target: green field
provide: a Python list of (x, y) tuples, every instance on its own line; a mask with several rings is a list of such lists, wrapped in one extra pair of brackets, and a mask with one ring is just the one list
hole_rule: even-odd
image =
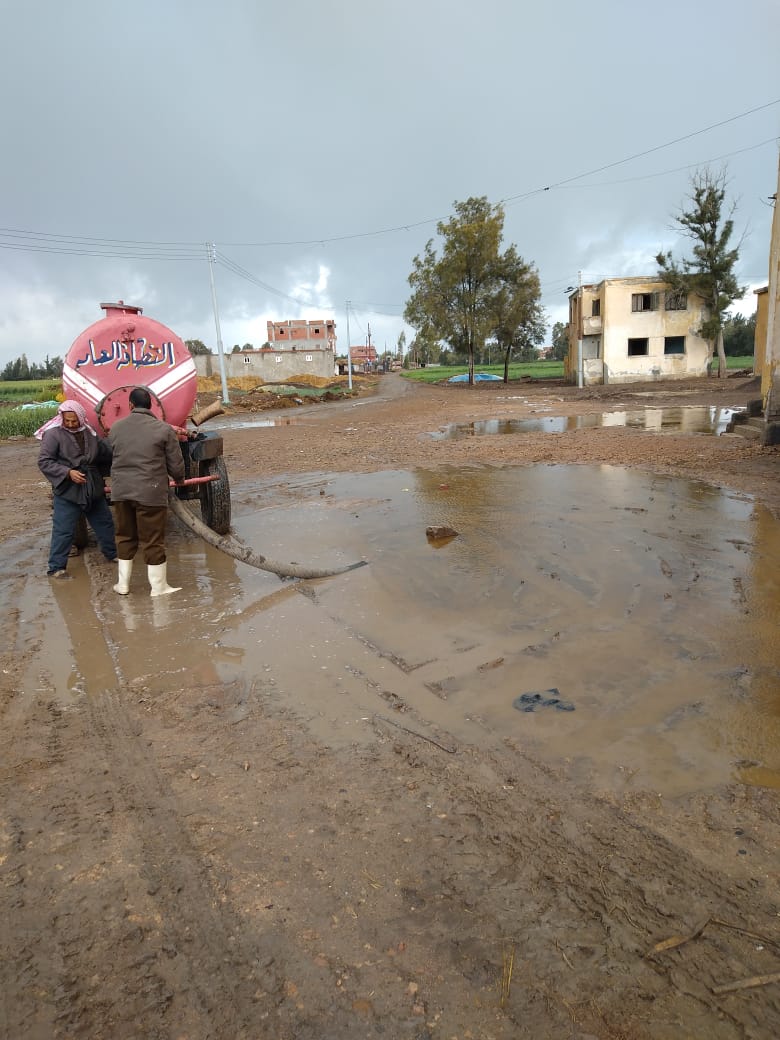
[[(563, 362), (551, 361), (538, 361), (526, 363), (511, 363), (509, 367), (509, 380), (518, 380), (522, 378), (543, 379), (563, 378), (564, 370)], [(452, 366), (431, 366), (421, 369), (401, 371), (403, 377), (413, 381), (428, 383), (434, 383), (444, 381), (455, 375), (467, 372), (469, 368), (465, 365), (454, 365)], [(754, 357), (727, 357), (727, 370), (752, 369)], [(497, 375), (503, 379), (504, 371), (503, 363), (498, 365), (476, 365), (474, 371)]]
[(24, 403), (54, 399), (57, 394), (61, 394), (62, 388), (60, 381), (55, 379), (37, 380), (0, 381), (0, 402)]
[[(523, 377), (530, 377), (536, 379), (563, 378), (563, 363), (554, 361), (538, 361), (526, 363), (514, 362), (509, 365), (509, 380), (518, 380)], [(431, 383), (446, 380), (452, 376), (467, 372), (469, 368), (465, 365), (453, 365), (451, 366), (429, 366), (423, 369), (409, 370), (402, 370), (401, 375), (413, 381)], [(475, 366), (475, 372), (487, 373), (499, 376), (503, 379), (504, 371), (503, 363), (498, 365), (481, 365)]]
[(43, 380), (13, 381), (0, 381), (0, 439), (7, 439), (13, 436), (32, 436), (35, 430), (56, 413), (56, 406), (20, 409), (20, 405), (55, 400), (62, 392), (61, 384), (58, 380), (47, 379)]
[(30, 437), (46, 421), (56, 415), (56, 407), (27, 409), (23, 411), (14, 408), (0, 407), (0, 439), (7, 439), (14, 436)]

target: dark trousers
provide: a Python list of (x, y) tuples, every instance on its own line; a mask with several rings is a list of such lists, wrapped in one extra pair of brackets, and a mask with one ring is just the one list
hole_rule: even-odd
[(165, 538), (168, 510), (168, 506), (150, 506), (129, 500), (115, 502), (116, 537), (118, 557), (124, 560), (134, 559), (140, 544), (145, 563), (153, 567), (166, 562)]
[(117, 555), (113, 519), (106, 499), (102, 497), (95, 501), (87, 511), (77, 504), (54, 494), (53, 503), (52, 532), (47, 574), (66, 569), (69, 552), (73, 543), (76, 526), (79, 518), (83, 513), (94, 533), (100, 548), (106, 558), (113, 561)]

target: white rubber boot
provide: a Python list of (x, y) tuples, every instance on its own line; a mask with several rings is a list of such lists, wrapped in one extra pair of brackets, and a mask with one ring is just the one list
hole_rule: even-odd
[(151, 587), (151, 596), (155, 597), (172, 593), (180, 590), (180, 587), (172, 587), (167, 584), (167, 562), (157, 565), (148, 565), (148, 576)]
[(133, 559), (128, 560), (118, 559), (118, 582), (113, 586), (113, 590), (120, 595), (127, 595), (129, 592), (130, 580), (133, 567)]

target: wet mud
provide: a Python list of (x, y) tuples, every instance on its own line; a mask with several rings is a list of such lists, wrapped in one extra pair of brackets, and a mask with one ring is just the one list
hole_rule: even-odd
[[(280, 428), (241, 432), (260, 441), (228, 440), (236, 536), (271, 557), (317, 566), (366, 559), (360, 570), (318, 582), (284, 582), (221, 554), (178, 525), (169, 532), (169, 572), (183, 592), (152, 600), (139, 565), (128, 598), (113, 594), (114, 570), (93, 546), (68, 564), (71, 582), (46, 582), (46, 510), (32, 504), (22, 526), (6, 520), (0, 587), (4, 644), (0, 688), (2, 1035), (11, 1038), (471, 1038), (770, 1038), (780, 1031), (778, 984), (721, 993), (722, 986), (780, 971), (777, 895), (780, 523), (764, 484), (771, 457), (726, 440), (689, 471), (674, 439), (645, 460), (644, 434), (622, 429), (623, 457), (607, 431), (575, 431), (578, 465), (565, 439), (550, 458), (519, 458), (466, 455), (457, 440), (431, 461), (423, 438), (443, 424), (391, 397)], [(299, 444), (312, 433), (345, 468), (316, 465), (320, 447), (298, 460)], [(436, 546), (425, 535), (429, 527), (449, 527), (457, 535)], [(35, 475), (18, 452), (20, 482), (35, 487)], [(480, 405), (463, 396), (452, 422)], [(336, 452), (357, 434), (350, 459)], [(403, 455), (398, 414), (406, 417)]]

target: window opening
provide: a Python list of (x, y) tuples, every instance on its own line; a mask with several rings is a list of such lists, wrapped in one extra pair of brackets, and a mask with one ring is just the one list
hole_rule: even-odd
[(648, 338), (628, 338), (628, 356), (644, 356), (648, 355), (649, 346), (649, 342)]
[(632, 295), (632, 312), (638, 312), (656, 310), (658, 309), (658, 293), (636, 293)]
[(600, 299), (592, 299), (592, 316), (596, 317), (600, 316)]
[(667, 336), (664, 340), (664, 355), (679, 355), (685, 353), (685, 336)]

